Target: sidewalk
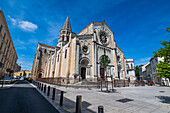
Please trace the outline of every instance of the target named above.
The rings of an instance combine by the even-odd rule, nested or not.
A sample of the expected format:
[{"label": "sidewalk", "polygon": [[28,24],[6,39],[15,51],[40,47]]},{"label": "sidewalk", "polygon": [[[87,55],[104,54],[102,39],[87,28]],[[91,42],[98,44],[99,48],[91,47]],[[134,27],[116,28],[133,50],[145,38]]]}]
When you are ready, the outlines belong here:
[{"label": "sidewalk", "polygon": [[[101,92],[100,89],[92,89],[90,90],[86,89],[82,89],[68,88],[62,87],[46,84],[48,88],[48,86],[54,87],[56,88],[55,99],[56,100],[52,101],[52,87],[50,90],[50,96],[48,97],[43,92],[38,89],[41,94],[45,96],[59,111],[63,113],[67,113],[67,112],[71,113],[75,112],[76,104],[76,96],[78,95],[82,95],[82,113],[96,113],[98,110],[98,106],[102,105],[104,108],[104,112],[107,113],[158,113],[166,113],[170,112],[170,105],[169,107],[170,101],[169,102],[170,96],[169,97],[170,92],[170,88],[168,87],[147,86],[139,87],[127,87],[115,88],[117,92],[111,93],[109,93]],[[64,91],[64,97],[63,106],[61,107],[59,106],[60,96],[60,91]],[[127,100],[130,99],[130,101]],[[120,100],[123,99],[125,100]]]},{"label": "sidewalk", "polygon": [[15,84],[19,81],[17,81],[11,84],[4,84],[2,88],[2,84],[0,84],[0,91],[2,89],[6,89],[10,88]]}]

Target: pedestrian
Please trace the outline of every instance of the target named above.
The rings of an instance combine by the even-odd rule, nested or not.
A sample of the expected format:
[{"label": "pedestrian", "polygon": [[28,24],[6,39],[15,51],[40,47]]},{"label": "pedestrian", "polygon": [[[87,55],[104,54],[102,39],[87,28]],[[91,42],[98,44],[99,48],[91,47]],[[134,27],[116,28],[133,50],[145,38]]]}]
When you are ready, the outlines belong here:
[{"label": "pedestrian", "polygon": [[152,80],[152,85],[155,85],[153,81]]}]

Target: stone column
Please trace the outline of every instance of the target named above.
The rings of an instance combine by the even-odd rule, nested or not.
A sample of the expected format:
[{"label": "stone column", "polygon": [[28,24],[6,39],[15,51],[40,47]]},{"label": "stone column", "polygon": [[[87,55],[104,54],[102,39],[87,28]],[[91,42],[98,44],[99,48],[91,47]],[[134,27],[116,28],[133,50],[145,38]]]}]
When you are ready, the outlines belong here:
[{"label": "stone column", "polygon": [[118,66],[117,55],[116,48],[114,48],[113,53],[114,51],[116,65],[115,66],[115,77],[118,77]]},{"label": "stone column", "polygon": [[79,71],[79,59],[80,61],[79,56],[79,52],[80,46],[78,40],[76,40],[76,49],[75,56],[76,54],[75,59],[75,72],[76,74],[80,74]]},{"label": "stone column", "polygon": [[93,63],[95,64],[92,64],[94,68],[93,69],[94,72],[93,75],[94,73],[93,78],[95,74],[96,76],[97,74],[97,63],[96,65],[97,61],[96,63],[97,59],[96,61],[97,57],[96,59],[97,52],[96,39],[96,32],[94,30],[93,39],[93,56],[94,62]]}]

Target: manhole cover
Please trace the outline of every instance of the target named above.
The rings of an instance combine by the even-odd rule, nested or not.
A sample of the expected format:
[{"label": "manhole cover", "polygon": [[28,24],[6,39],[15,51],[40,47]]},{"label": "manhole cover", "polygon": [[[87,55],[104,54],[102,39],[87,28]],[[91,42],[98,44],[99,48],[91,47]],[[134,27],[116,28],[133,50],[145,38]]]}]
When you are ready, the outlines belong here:
[{"label": "manhole cover", "polygon": [[164,93],[166,91],[160,91],[158,92]]},{"label": "manhole cover", "polygon": [[125,103],[131,101],[135,101],[132,99],[125,98],[123,99],[115,100],[123,103]]}]

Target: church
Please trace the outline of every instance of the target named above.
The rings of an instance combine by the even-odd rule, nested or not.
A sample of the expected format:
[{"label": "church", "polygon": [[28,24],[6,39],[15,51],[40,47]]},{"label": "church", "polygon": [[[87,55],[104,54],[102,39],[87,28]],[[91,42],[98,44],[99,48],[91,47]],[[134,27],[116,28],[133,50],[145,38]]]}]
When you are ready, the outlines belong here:
[{"label": "church", "polygon": [[[113,79],[134,81],[135,79],[134,64],[133,59],[125,59],[124,52],[117,46],[114,38],[114,34],[105,22],[106,21],[100,22],[92,22],[81,31],[77,34],[72,31],[71,25],[68,16],[59,34],[58,43],[55,47],[48,45],[43,44],[38,42],[37,50],[35,55],[33,64],[32,69],[32,76],[33,80],[42,79],[55,79],[59,82],[65,84],[72,84],[76,83],[80,81],[86,81],[97,82],[100,78],[104,78],[106,75],[113,78]],[[100,64],[101,59],[103,54],[107,55],[110,61],[109,65],[105,73],[104,68]]]}]

